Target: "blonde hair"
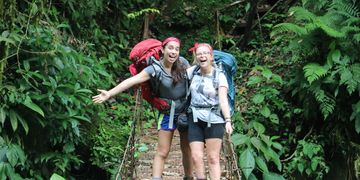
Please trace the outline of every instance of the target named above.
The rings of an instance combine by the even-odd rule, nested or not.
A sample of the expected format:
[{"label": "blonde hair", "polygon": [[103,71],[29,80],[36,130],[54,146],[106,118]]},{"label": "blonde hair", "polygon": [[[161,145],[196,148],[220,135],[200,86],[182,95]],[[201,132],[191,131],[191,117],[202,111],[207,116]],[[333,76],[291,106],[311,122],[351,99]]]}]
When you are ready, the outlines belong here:
[{"label": "blonde hair", "polygon": [[[212,57],[214,56],[213,54],[213,50],[212,46],[208,43],[195,43],[195,44],[193,48],[193,58],[194,56],[193,60],[194,58],[193,63],[197,62],[196,61],[196,51],[199,47],[204,46],[206,47],[210,50]],[[215,66],[214,59],[214,57],[212,60],[212,65]]]}]

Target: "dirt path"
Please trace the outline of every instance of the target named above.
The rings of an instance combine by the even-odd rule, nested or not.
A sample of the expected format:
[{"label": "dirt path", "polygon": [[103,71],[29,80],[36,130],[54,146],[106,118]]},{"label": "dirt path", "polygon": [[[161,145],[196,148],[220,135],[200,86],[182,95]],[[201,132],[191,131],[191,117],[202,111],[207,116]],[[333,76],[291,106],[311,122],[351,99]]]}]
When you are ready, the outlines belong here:
[{"label": "dirt path", "polygon": [[[157,141],[157,130],[154,128],[150,128],[148,129],[144,129],[140,138],[139,139],[140,143],[146,144],[149,149],[145,152],[141,152],[138,163],[136,166],[136,179],[141,180],[150,180],[152,171],[152,163],[154,155],[156,151]],[[180,145],[180,137],[178,132],[175,131],[170,153],[165,165],[162,180],[182,180],[184,174],[182,165]],[[224,157],[222,154],[221,158],[222,170],[224,176],[225,176],[224,163]],[[221,179],[226,179],[225,177]]]}]

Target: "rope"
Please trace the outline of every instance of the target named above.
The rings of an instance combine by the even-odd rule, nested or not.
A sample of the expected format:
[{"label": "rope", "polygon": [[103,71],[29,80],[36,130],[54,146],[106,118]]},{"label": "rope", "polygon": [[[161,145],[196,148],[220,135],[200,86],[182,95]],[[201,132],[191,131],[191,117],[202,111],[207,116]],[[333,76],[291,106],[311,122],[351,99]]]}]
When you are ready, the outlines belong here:
[{"label": "rope", "polygon": [[234,180],[241,180],[241,174],[240,169],[237,164],[237,159],[238,161],[237,155],[235,152],[234,147],[228,134],[226,134],[223,143],[223,152],[226,158],[226,162],[225,166],[227,174],[227,179]]},{"label": "rope", "polygon": [[[136,130],[136,125],[140,118],[141,118],[141,114],[139,108],[141,105],[141,97],[140,88],[137,88],[136,97],[135,107],[133,117],[133,121],[130,135],[128,139],[125,151],[123,155],[122,161],[120,165],[119,166],[117,174],[115,180],[124,179],[126,179],[126,177],[132,177],[132,174],[135,166],[135,162],[133,154],[134,150],[134,146]],[[123,164],[126,162],[131,162],[127,165]],[[125,169],[124,166],[128,166]]]}]

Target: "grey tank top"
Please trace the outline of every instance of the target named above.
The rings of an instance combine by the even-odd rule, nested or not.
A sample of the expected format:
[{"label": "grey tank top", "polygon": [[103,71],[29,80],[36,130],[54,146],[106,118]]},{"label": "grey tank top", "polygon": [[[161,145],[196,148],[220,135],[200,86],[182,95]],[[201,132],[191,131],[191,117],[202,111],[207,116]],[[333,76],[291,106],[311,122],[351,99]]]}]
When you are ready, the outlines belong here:
[{"label": "grey tank top", "polygon": [[[151,78],[150,81],[161,81],[158,83],[159,87],[157,87],[158,91],[158,96],[161,98],[172,100],[180,100],[185,98],[186,96],[186,72],[184,72],[184,78],[180,81],[174,86],[173,84],[173,80],[171,74],[168,74],[164,69],[162,63],[158,63],[156,64],[147,66],[144,70],[145,70],[145,72],[149,74]],[[184,103],[176,103],[175,113],[183,112],[184,108]],[[178,59],[182,62],[181,63],[187,66],[189,63],[185,58],[181,57]],[[154,66],[158,66],[159,64],[162,68],[154,68]],[[159,79],[156,75],[161,72],[160,78]]]}]

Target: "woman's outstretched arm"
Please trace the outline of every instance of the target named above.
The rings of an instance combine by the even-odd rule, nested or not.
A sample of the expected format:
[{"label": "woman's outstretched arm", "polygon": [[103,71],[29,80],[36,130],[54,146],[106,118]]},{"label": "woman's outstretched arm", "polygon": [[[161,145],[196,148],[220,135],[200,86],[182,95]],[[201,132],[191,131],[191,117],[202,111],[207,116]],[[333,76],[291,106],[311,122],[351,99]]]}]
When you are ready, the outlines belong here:
[{"label": "woman's outstretched arm", "polygon": [[123,81],[115,87],[108,91],[99,89],[97,90],[101,93],[97,95],[92,97],[94,103],[102,103],[107,100],[111,97],[116,95],[117,94],[122,92],[137,84],[139,84],[146,81],[150,79],[150,75],[146,72],[143,70],[138,74]]}]

